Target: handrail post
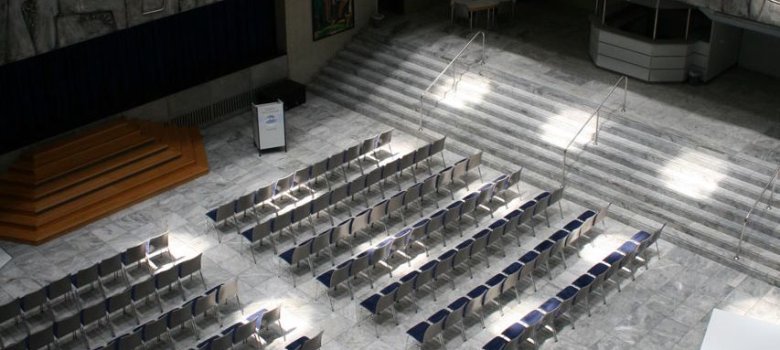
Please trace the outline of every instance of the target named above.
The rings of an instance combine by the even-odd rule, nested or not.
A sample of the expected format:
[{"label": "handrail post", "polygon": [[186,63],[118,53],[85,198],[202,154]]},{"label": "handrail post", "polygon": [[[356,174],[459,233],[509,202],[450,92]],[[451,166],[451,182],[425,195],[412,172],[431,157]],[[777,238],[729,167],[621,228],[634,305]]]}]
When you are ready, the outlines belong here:
[{"label": "handrail post", "polygon": [[485,48],[486,50],[485,41],[485,32],[479,32],[482,33],[482,62],[481,62],[484,66],[485,62]]},{"label": "handrail post", "polygon": [[624,95],[622,109],[621,111],[624,112],[626,111],[627,100],[628,82],[628,78],[626,77],[624,77]]},{"label": "handrail post", "polygon": [[736,260],[740,260],[740,255],[742,251],[742,246],[744,238],[745,231],[752,213],[756,208],[761,201],[765,194],[767,190],[771,189],[767,210],[771,209],[774,199],[774,193],[776,189],[776,181],[780,174],[780,165],[775,171],[770,181],[766,184],[764,188],[744,218],[743,225],[740,233],[738,245],[737,252],[734,258]]},{"label": "handrail post", "polygon": [[743,238],[748,221],[748,219],[749,213],[745,218],[743,222],[742,228],[741,230],[739,239],[737,252],[734,258],[734,260],[740,260],[740,256],[742,249]]},{"label": "handrail post", "polygon": [[566,165],[567,155],[567,151],[565,148],[563,152],[562,170],[561,187],[564,187],[566,183],[566,169],[567,171]]},{"label": "handrail post", "polygon": [[597,145],[598,145],[599,127],[600,117],[600,113],[597,109],[596,114],[596,128],[594,136],[595,136],[595,141],[593,142]]}]

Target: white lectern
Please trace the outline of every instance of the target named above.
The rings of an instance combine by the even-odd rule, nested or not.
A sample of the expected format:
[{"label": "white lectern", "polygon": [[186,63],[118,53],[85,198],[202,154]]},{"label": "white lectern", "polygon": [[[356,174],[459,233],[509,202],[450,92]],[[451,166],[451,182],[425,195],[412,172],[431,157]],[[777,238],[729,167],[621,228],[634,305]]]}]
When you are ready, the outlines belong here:
[{"label": "white lectern", "polygon": [[284,106],[282,100],[276,102],[254,105],[256,115],[253,119],[254,129],[254,143],[261,155],[263,150],[283,147],[285,152],[287,151],[286,146],[286,127],[284,113]]}]

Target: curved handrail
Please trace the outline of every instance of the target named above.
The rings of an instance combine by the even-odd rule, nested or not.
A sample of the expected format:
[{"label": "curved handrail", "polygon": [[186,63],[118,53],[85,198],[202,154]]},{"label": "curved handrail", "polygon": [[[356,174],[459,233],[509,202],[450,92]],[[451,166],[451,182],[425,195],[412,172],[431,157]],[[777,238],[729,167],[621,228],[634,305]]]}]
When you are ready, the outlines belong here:
[{"label": "curved handrail", "polygon": [[768,182],[755,202],[744,218],[743,223],[740,234],[737,252],[734,258],[735,260],[739,260],[742,249],[742,245],[744,238],[745,231],[750,219],[751,215],[763,198],[765,193],[771,186],[772,190],[770,193],[769,202],[766,209],[771,209],[774,199],[774,193],[776,189],[776,181],[780,174],[780,166],[778,166],[769,182]]},{"label": "curved handrail", "polygon": [[142,4],[142,15],[150,15],[156,13],[161,12],[165,10],[167,4],[167,0],[163,0],[160,8],[148,10],[145,9],[143,1]]},{"label": "curved handrail", "polygon": [[478,36],[482,35],[482,49],[480,61],[481,64],[484,64],[485,60],[485,34],[483,31],[479,31],[472,37],[447,65],[427,87],[421,94],[420,99],[418,132],[422,132],[422,127],[424,116],[424,98],[439,80],[462,55],[465,51],[472,43]]},{"label": "curved handrail", "polygon": [[578,131],[563,150],[562,170],[561,187],[565,186],[567,169],[566,163],[568,150],[581,133],[594,117],[596,118],[596,126],[594,138],[594,141],[597,146],[598,143],[599,123],[600,117],[599,113],[606,102],[612,95],[621,83],[621,82],[625,83],[623,87],[624,91],[623,101],[621,111],[625,112],[626,108],[628,81],[628,76],[621,76],[612,86],[608,93]]}]

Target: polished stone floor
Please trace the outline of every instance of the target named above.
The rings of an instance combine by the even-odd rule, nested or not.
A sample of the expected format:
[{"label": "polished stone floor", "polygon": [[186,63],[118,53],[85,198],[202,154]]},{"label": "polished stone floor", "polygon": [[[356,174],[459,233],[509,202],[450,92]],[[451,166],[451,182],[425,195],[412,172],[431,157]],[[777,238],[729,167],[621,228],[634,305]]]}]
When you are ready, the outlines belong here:
[{"label": "polished stone floor", "polygon": [[[89,265],[161,232],[167,226],[171,234],[174,254],[180,256],[204,252],[203,270],[207,284],[212,285],[236,276],[240,279],[240,295],[247,313],[258,308],[281,304],[283,308],[282,322],[288,332],[287,341],[325,329],[324,349],[402,349],[406,340],[405,331],[494,274],[565,223],[556,207],[550,210],[550,229],[540,217],[535,222],[537,238],[525,227],[520,248],[509,237],[505,243],[507,257],[494,250],[490,255],[490,269],[482,259],[475,263],[473,280],[462,270],[454,277],[455,291],[441,281],[436,302],[428,292],[420,295],[418,314],[410,303],[403,303],[398,310],[399,327],[395,325],[388,314],[381,317],[378,326],[381,338],[374,337],[373,321],[357,306],[359,301],[428,259],[420,250],[409,268],[398,259],[393,261],[395,279],[377,271],[374,290],[362,281],[355,284],[355,301],[342,289],[333,294],[337,311],[331,312],[324,290],[305,267],[297,270],[298,287],[293,289],[289,267],[273,255],[269,247],[257,247],[258,264],[254,264],[247,248],[235,234],[228,234],[220,245],[213,230],[207,230],[203,218],[207,209],[352,144],[364,137],[386,129],[382,124],[311,95],[307,104],[288,112],[290,150],[257,156],[251,145],[250,116],[246,114],[206,128],[203,132],[211,167],[208,175],[92,224],[62,238],[37,247],[7,243],[0,244],[13,258],[0,272],[0,298],[4,301],[34,290],[54,279]],[[661,241],[661,257],[653,256],[648,271],[641,270],[634,282],[627,276],[621,276],[623,292],[608,287],[607,307],[594,300],[592,318],[582,310],[575,313],[575,330],[565,323],[560,323],[559,343],[547,338],[541,347],[545,349],[622,349],[633,344],[641,349],[696,349],[701,342],[711,309],[716,307],[780,324],[780,290],[769,285],[665,242]],[[466,331],[469,340],[464,343],[456,333],[445,333],[447,349],[475,349],[584,272],[636,231],[608,219],[606,225],[597,229],[593,241],[583,247],[581,258],[569,253],[565,272],[561,263],[553,264],[552,281],[541,273],[537,273],[538,291],[527,285],[522,285],[520,302],[507,296],[503,297],[504,315],[492,307],[486,315],[487,329],[481,328],[476,318],[468,319]],[[394,133],[393,151],[398,153],[412,149],[419,143],[412,135]],[[515,203],[538,192],[535,188],[521,183],[520,194],[513,191],[508,195]],[[584,209],[564,200],[563,215],[568,221]],[[111,339],[107,331],[90,332],[94,344]],[[195,337],[184,335],[176,338],[180,348],[195,344]],[[216,322],[202,321],[203,335],[218,331]],[[435,257],[446,249],[440,243],[432,241],[430,256]],[[456,230],[450,228],[448,249],[460,240]],[[318,273],[324,272],[330,265],[324,257],[315,264]],[[351,257],[347,248],[336,252],[336,263]],[[390,232],[398,231],[403,225],[397,216],[390,221]],[[271,349],[282,349],[285,341],[279,337],[269,344]],[[176,296],[165,299],[167,309],[181,302]],[[497,176],[494,170],[482,168],[484,179]],[[188,283],[188,296],[199,290],[198,283]],[[478,174],[470,174],[468,179],[473,187],[480,182]],[[467,220],[462,226],[467,234],[476,231]],[[446,151],[447,163],[454,162],[459,156]],[[324,216],[315,222],[319,229],[329,222]],[[404,187],[414,182],[408,173],[402,179]],[[343,208],[334,213],[339,220],[347,216]],[[379,195],[375,190],[369,197],[369,202],[378,201]],[[435,210],[432,202],[426,202],[425,213]],[[485,213],[479,216],[481,226],[488,224]],[[237,310],[226,316],[233,319],[242,317]],[[135,324],[128,319],[122,323],[128,330]],[[280,248],[292,246],[287,238],[280,243]],[[439,203],[448,204],[449,196],[441,195]],[[434,162],[434,171],[442,168],[441,159]],[[455,196],[467,192],[461,184]],[[370,245],[362,241],[356,253]],[[362,206],[358,200],[350,204],[355,208]],[[80,342],[71,342],[72,348],[79,348]],[[298,234],[305,235],[310,231],[305,228]],[[374,237],[384,235],[377,228]],[[501,214],[507,209],[498,208],[496,213]],[[355,167],[349,176],[358,175]]]}]

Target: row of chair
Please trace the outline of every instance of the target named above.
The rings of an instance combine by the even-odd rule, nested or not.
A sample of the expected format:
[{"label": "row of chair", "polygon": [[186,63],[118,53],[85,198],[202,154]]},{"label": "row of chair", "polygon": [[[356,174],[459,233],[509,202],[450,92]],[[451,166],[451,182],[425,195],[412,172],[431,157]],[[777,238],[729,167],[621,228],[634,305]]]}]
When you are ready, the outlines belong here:
[{"label": "row of chair", "polygon": [[[309,201],[298,203],[294,208],[282,213],[277,211],[275,215],[245,230],[238,232],[251,243],[261,243],[263,238],[269,237],[273,232],[281,234],[286,227],[297,245],[297,241],[292,229],[292,225],[297,222],[300,226],[307,218],[314,234],[314,226],[311,216],[326,210],[332,225],[334,220],[329,208],[335,206],[348,197],[354,199],[356,195],[364,190],[370,191],[373,185],[377,184],[384,199],[384,191],[382,183],[395,174],[400,191],[399,173],[428,157],[418,159],[406,157],[409,155],[413,156],[420,152],[411,152],[401,158],[397,158],[377,168],[365,175],[362,175],[350,182],[313,198]],[[443,146],[444,138],[422,147],[433,148],[434,144],[439,143]],[[276,254],[275,242],[271,239],[272,245]],[[351,208],[346,206],[350,216],[352,215]],[[402,159],[409,159],[408,163],[401,163]],[[367,196],[364,196],[366,207],[368,207]]]},{"label": "row of chair", "polygon": [[[627,271],[635,280],[635,271],[637,262],[647,267],[647,248],[655,243],[657,249],[657,241],[665,225],[651,234],[640,230],[618,248],[588,270],[588,272],[580,276],[573,282],[564,288],[554,297],[549,298],[537,308],[529,312],[517,322],[506,328],[501,335],[495,337],[482,347],[486,350],[501,350],[516,349],[526,340],[530,342],[537,348],[539,344],[537,334],[541,330],[549,330],[557,342],[557,330],[555,326],[555,320],[564,317],[568,318],[574,328],[574,319],[571,313],[577,304],[584,303],[590,317],[590,295],[595,294],[595,289],[600,288],[603,301],[606,305],[606,293],[604,289],[605,284],[620,271]],[[619,281],[614,281],[620,292],[621,286]]]},{"label": "row of chair", "polygon": [[275,308],[270,310],[265,309],[261,309],[245,318],[223,329],[216,334],[199,343],[193,350],[226,350],[231,349],[237,345],[246,342],[254,336],[258,342],[263,342],[260,332],[264,330],[269,330],[271,325],[277,326],[286,340],[286,332],[282,326],[281,319],[281,305]]},{"label": "row of chair", "polygon": [[[284,261],[291,265],[295,265],[304,260],[310,268],[314,277],[316,273],[312,261],[312,257],[319,254],[327,249],[331,260],[331,265],[334,265],[334,256],[332,247],[341,242],[346,242],[350,248],[350,252],[354,255],[353,244],[356,235],[371,228],[376,224],[382,224],[388,234],[387,225],[384,220],[397,212],[401,214],[402,220],[406,225],[406,217],[403,212],[411,204],[418,203],[420,215],[422,217],[423,201],[426,196],[439,192],[440,189],[465,176],[465,170],[456,177],[452,173],[451,166],[438,173],[430,176],[422,182],[418,182],[386,199],[335,225],[323,231],[311,238],[291,248],[279,255]],[[368,234],[370,243],[372,236]],[[257,238],[254,234],[251,238]]]},{"label": "row of chair", "polygon": [[346,283],[353,297],[351,281],[361,277],[367,278],[373,289],[373,280],[366,270],[370,267],[375,270],[379,265],[389,270],[389,274],[392,278],[392,268],[384,261],[396,254],[406,258],[410,264],[409,248],[416,244],[428,248],[420,241],[450,224],[455,223],[460,226],[463,216],[473,214],[478,204],[477,200],[480,196],[480,192],[471,192],[461,200],[457,200],[447,207],[450,209],[441,209],[432,214],[427,218],[422,219],[410,227],[405,228],[391,237],[384,240],[377,245],[340,264],[334,268],[316,278],[326,287],[332,310],[333,306],[332,299],[328,293],[331,289],[335,290],[341,283]]},{"label": "row of chair", "polygon": [[213,315],[221,325],[220,308],[235,298],[237,304],[242,307],[238,296],[238,279],[233,279],[216,286],[184,303],[180,306],[158,316],[109,341],[106,345],[97,349],[114,350],[131,350],[141,347],[146,348],[151,344],[162,341],[170,348],[174,348],[174,343],[172,333],[186,327],[188,322],[192,330],[198,338],[199,328],[196,323],[196,319],[203,317],[208,317],[208,313],[213,311]]},{"label": "row of chair", "polygon": [[[35,317],[42,315],[44,323],[52,324],[56,318],[75,315],[83,309],[83,305],[90,301],[89,292],[98,289],[100,300],[105,300],[110,292],[108,286],[113,280],[118,280],[123,288],[131,288],[131,283],[128,270],[138,265],[146,263],[147,271],[152,272],[150,263],[151,259],[164,254],[173,260],[168,244],[168,234],[161,235],[154,237],[111,257],[105,259],[93,265],[62,277],[35,291],[14,299],[0,307],[0,326],[6,325],[8,321],[15,320],[15,325],[22,321],[28,335],[32,328],[31,323]],[[58,313],[56,307],[61,304],[68,306],[75,305],[76,311],[69,313]],[[0,349],[3,341],[0,336]]]},{"label": "row of chair", "polygon": [[290,193],[300,188],[308,189],[313,196],[314,192],[309,186],[310,182],[316,181],[323,175],[328,185],[328,189],[331,189],[330,183],[327,179],[327,175],[338,168],[343,172],[345,184],[347,180],[346,167],[350,165],[352,161],[358,161],[362,175],[363,169],[358,160],[375,152],[386,144],[389,148],[392,137],[392,129],[371,137],[361,143],[350,147],[327,158],[298,170],[256,190],[215,208],[205,214],[214,227],[231,219],[238,225],[237,215],[252,211],[260,223],[256,207],[269,204],[279,210],[275,203],[276,199],[283,197],[288,197],[296,201],[299,200]]},{"label": "row of chair", "polygon": [[[419,268],[402,277],[399,282],[394,282],[364,300],[360,305],[373,315],[375,320],[384,311],[410,295],[417,311],[417,292],[429,283],[433,283],[430,287],[434,300],[436,300],[436,283],[444,278],[448,274],[464,264],[468,267],[469,275],[472,276],[471,263],[479,254],[484,254],[486,263],[489,268],[488,248],[497,244],[499,249],[504,255],[502,237],[512,231],[519,231],[518,215],[511,218],[507,214],[506,218],[500,218],[475,234],[439,256],[425,263]],[[454,290],[454,279],[451,275],[450,281]],[[395,310],[391,309],[393,313],[395,318]]]},{"label": "row of chair", "polygon": [[[184,259],[158,271],[151,277],[136,283],[126,288],[122,291],[106,297],[99,301],[89,305],[78,304],[79,311],[73,314],[57,317],[47,308],[45,296],[39,292],[35,297],[27,296],[27,300],[33,299],[38,302],[41,313],[47,314],[49,322],[41,329],[27,328],[27,336],[12,346],[2,348],[15,349],[37,349],[44,346],[54,345],[56,347],[59,343],[80,333],[88,346],[89,342],[85,335],[85,329],[97,325],[104,321],[111,331],[112,335],[116,334],[115,326],[110,318],[120,312],[126,314],[129,309],[137,324],[140,324],[140,318],[136,308],[137,303],[145,302],[150,298],[154,297],[162,314],[163,310],[159,292],[165,289],[172,289],[174,284],[178,284],[182,292],[182,299],[186,300],[184,294],[181,280],[199,273],[202,280],[201,265],[201,253],[188,259]],[[20,310],[26,304],[18,304]]]},{"label": "row of chair", "polygon": [[[444,344],[443,331],[452,327],[458,328],[465,341],[465,329],[464,318],[479,312],[480,322],[484,328],[484,309],[489,304],[495,304],[503,314],[503,306],[497,299],[511,289],[515,294],[515,298],[519,299],[519,293],[517,287],[521,280],[529,278],[536,292],[534,273],[544,264],[546,274],[551,277],[552,273],[550,269],[549,260],[559,254],[565,269],[566,261],[562,250],[572,241],[568,238],[578,233],[562,229],[554,233],[518,259],[510,264],[499,273],[491,277],[484,283],[474,288],[464,296],[459,298],[424,321],[419,323],[407,331],[408,335],[422,346],[424,343],[437,338]],[[578,216],[591,226],[598,220],[603,220],[603,216],[599,216],[598,213],[605,215],[608,206],[598,212],[589,210]]]}]

